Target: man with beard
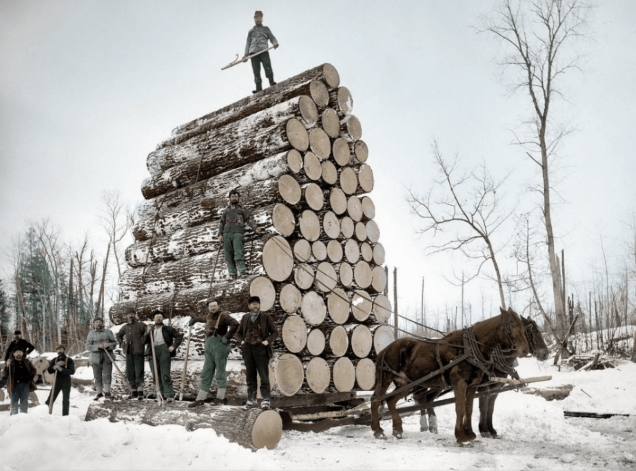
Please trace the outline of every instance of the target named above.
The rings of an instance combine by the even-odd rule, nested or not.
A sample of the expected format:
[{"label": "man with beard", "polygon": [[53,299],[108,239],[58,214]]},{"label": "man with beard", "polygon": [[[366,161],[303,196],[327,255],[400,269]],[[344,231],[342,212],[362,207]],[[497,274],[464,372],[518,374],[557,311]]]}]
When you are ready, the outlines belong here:
[{"label": "man with beard", "polygon": [[7,361],[11,356],[12,352],[19,348],[23,351],[24,356],[27,357],[35,348],[32,344],[23,338],[20,330],[16,330],[14,333],[14,339],[9,345],[6,351],[4,360]]},{"label": "man with beard", "polygon": [[135,320],[135,311],[132,307],[128,307],[125,313],[127,323],[121,327],[116,336],[120,347],[123,351],[126,358],[126,375],[129,383],[132,389],[131,399],[136,398],[143,400],[144,378],[144,337],[147,328],[145,323]]},{"label": "man with beard", "polygon": [[29,360],[24,357],[24,351],[19,347],[12,352],[12,358],[8,359],[2,373],[2,377],[6,379],[7,390],[11,399],[11,410],[10,415],[14,415],[20,412],[24,413],[28,413],[28,397],[30,392],[37,389],[33,381],[36,374],[36,369]]},{"label": "man with beard", "polygon": [[238,331],[237,338],[240,343],[246,368],[247,390],[247,401],[246,408],[254,407],[256,403],[257,372],[261,380],[261,385],[260,389],[262,398],[261,407],[268,410],[270,403],[270,392],[268,364],[273,354],[272,344],[277,337],[277,331],[271,315],[260,312],[260,297],[252,296],[248,299],[249,312],[242,317]]},{"label": "man with beard", "polygon": [[62,415],[65,416],[69,415],[71,383],[71,377],[75,372],[74,360],[65,354],[65,347],[62,345],[58,345],[56,351],[58,356],[52,361],[47,371],[51,374],[56,374],[55,383],[55,389],[50,394],[45,403],[49,406],[51,399],[54,403],[60,391],[63,393],[63,410]]},{"label": "man with beard", "polygon": [[[93,400],[97,400],[103,397],[111,398],[112,363],[111,359],[113,354],[113,350],[117,344],[114,334],[110,329],[104,328],[102,317],[95,317],[93,324],[94,329],[89,332],[86,343],[86,350],[91,352],[90,357],[97,394]],[[110,353],[106,353],[107,349]]]},{"label": "man with beard", "polygon": [[[160,312],[156,312],[154,318],[154,324],[147,325],[147,332],[144,339],[146,346],[145,356],[149,361],[150,366],[153,376],[156,374],[159,381],[160,390],[167,402],[173,402],[174,398],[174,391],[170,371],[172,357],[176,356],[176,352],[183,339],[183,335],[172,326],[163,324],[163,316]],[[151,341],[154,343],[154,352],[156,356],[157,372],[155,370],[152,355],[153,353]]]},{"label": "man with beard", "polygon": [[270,86],[275,85],[274,76],[268,49],[268,42],[270,40],[275,50],[280,45],[268,26],[263,26],[263,15],[262,11],[256,11],[254,17],[255,26],[248,32],[248,36],[246,42],[245,53],[243,57],[243,62],[247,62],[247,57],[261,51],[266,51],[251,58],[251,62],[253,71],[256,88],[252,93],[257,93],[262,91],[262,80],[260,71],[262,63],[267,78],[268,78]]}]

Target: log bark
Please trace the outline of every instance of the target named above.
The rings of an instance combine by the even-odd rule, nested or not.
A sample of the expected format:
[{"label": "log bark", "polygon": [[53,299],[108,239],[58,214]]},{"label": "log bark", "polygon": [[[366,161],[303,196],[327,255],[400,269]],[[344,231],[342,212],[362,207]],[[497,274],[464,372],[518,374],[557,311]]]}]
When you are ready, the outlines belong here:
[{"label": "log bark", "polygon": [[375,318],[377,322],[384,324],[388,321],[392,313],[391,303],[387,297],[383,294],[379,294],[374,298],[372,306],[372,311]]},{"label": "log bark", "polygon": [[289,353],[277,354],[270,360],[270,369],[273,374],[270,374],[270,383],[273,389],[285,396],[292,396],[298,392],[302,386],[304,381],[304,368],[300,359],[296,356]]},{"label": "log bark", "polygon": [[207,406],[194,410],[187,407],[187,403],[173,403],[165,407],[159,407],[155,404],[137,401],[109,401],[91,403],[87,411],[85,421],[107,418],[111,422],[124,421],[155,426],[160,425],[180,425],[191,431],[198,429],[212,429],[219,435],[246,448],[254,450],[262,448],[274,449],[282,436],[282,420],[279,414],[274,410],[248,409],[228,406],[218,407],[211,407]]},{"label": "log bark", "polygon": [[331,189],[329,197],[330,206],[333,212],[338,215],[342,215],[347,209],[347,198],[344,192],[340,188],[336,187]]},{"label": "log bark", "polygon": [[363,290],[355,290],[351,298],[351,307],[352,313],[356,320],[360,322],[364,322],[368,319],[372,309],[373,305],[371,296],[367,292]]},{"label": "log bark", "polygon": [[307,341],[307,327],[302,318],[296,315],[288,316],[283,325],[281,335],[284,346],[292,353],[299,353],[305,348]]},{"label": "log bark", "polygon": [[340,187],[346,195],[352,195],[356,193],[358,186],[358,178],[356,173],[352,167],[344,167],[340,173],[339,179]]},{"label": "log bark", "polygon": [[318,217],[314,211],[308,210],[304,210],[299,219],[299,225],[302,236],[306,239],[311,242],[318,240],[321,232],[320,222]]},{"label": "log bark", "polygon": [[302,299],[302,295],[300,291],[292,284],[285,284],[281,289],[279,295],[279,301],[280,305],[285,312],[290,313],[296,313],[300,308]]},{"label": "log bark", "polygon": [[340,226],[340,222],[338,218],[335,213],[331,211],[327,211],[323,216],[323,220],[322,224],[323,230],[326,236],[332,240],[336,239],[340,236],[341,230]]},{"label": "log bark", "polygon": [[322,170],[321,161],[315,153],[309,150],[305,155],[303,161],[303,169],[305,174],[309,179],[313,181],[319,181],[322,175]]},{"label": "log bark", "polygon": [[145,199],[153,198],[176,188],[181,188],[240,167],[244,165],[293,148],[303,152],[309,147],[309,136],[303,124],[295,118],[291,118],[285,123],[273,125],[247,135],[238,140],[227,142],[220,146],[218,151],[202,153],[195,158],[174,166],[157,175],[147,178],[142,185],[142,193]]},{"label": "log bark", "polygon": [[375,217],[376,212],[375,210],[375,206],[371,198],[367,196],[365,196],[361,198],[361,203],[364,217],[368,219],[374,219]]},{"label": "log bark", "polygon": [[339,118],[343,119],[352,112],[353,108],[353,99],[351,94],[348,88],[343,86],[338,88],[337,90],[331,90],[329,93],[329,105],[336,111]]},{"label": "log bark", "polygon": [[344,392],[351,391],[354,386],[356,377],[355,374],[355,368],[350,359],[346,357],[339,358],[334,364],[332,374],[334,387],[340,392]]},{"label": "log bark", "polygon": [[343,260],[344,252],[341,243],[336,240],[330,240],[327,245],[327,255],[330,262],[335,263],[339,263]]},{"label": "log bark", "polygon": [[324,320],[326,316],[326,306],[324,300],[320,295],[313,291],[309,291],[304,294],[301,303],[301,312],[304,319],[309,325],[314,326],[320,325]]},{"label": "log bark", "polygon": [[329,93],[327,88],[332,89],[337,88],[339,83],[339,76],[337,70],[330,64],[323,64],[278,83],[275,89],[268,89],[263,93],[252,95],[227,106],[177,127],[172,132],[172,138],[161,143],[158,148],[176,144],[190,138],[197,133],[202,133],[214,128],[219,127],[240,119],[301,95],[308,95],[321,107],[327,106],[329,99]]},{"label": "log bark", "polygon": [[362,205],[361,200],[355,195],[348,198],[347,203],[347,213],[353,221],[358,222],[362,220],[363,214]]},{"label": "log bark", "polygon": [[340,137],[344,139],[349,143],[353,143],[361,139],[362,133],[362,129],[361,124],[357,117],[350,114],[341,121],[341,128]]},{"label": "log bark", "polygon": [[329,137],[325,131],[322,128],[316,127],[309,130],[309,146],[312,151],[320,160],[324,160],[328,158],[331,154],[331,143]]},{"label": "log bark", "polygon": [[303,290],[309,290],[313,285],[315,274],[314,269],[308,264],[303,263],[297,265],[294,269],[294,282],[297,287]]},{"label": "log bark", "polygon": [[356,374],[356,383],[360,389],[368,391],[373,389],[375,385],[375,364],[370,358],[365,358],[355,362],[354,363]]},{"label": "log bark", "polygon": [[309,208],[315,211],[319,211],[323,209],[324,203],[324,195],[322,190],[316,183],[310,183],[302,188],[304,199]]},{"label": "log bark", "polygon": [[338,172],[334,164],[330,160],[326,160],[321,163],[322,171],[322,181],[328,185],[335,185],[338,180]]},{"label": "log bark", "polygon": [[339,137],[340,131],[340,119],[336,111],[330,108],[328,108],[323,111],[321,115],[320,124],[327,136],[334,139]]},{"label": "log bark", "polygon": [[330,384],[331,378],[331,372],[328,364],[323,358],[316,357],[305,363],[305,374],[307,383],[313,392],[320,394],[324,392]]},{"label": "log bark", "polygon": [[313,329],[308,333],[306,349],[308,353],[313,356],[317,356],[322,354],[325,348],[326,342],[324,333],[319,329]]},{"label": "log bark", "polygon": [[[332,264],[328,262],[323,262],[318,265],[315,275],[314,285],[317,289],[325,293],[332,291],[336,287],[338,279],[336,272]],[[326,249],[325,252],[326,255]]]},{"label": "log bark", "polygon": [[336,288],[327,296],[327,310],[332,321],[339,325],[345,324],[350,317],[351,309],[350,301],[348,296],[344,290],[340,288]]},{"label": "log bark", "polygon": [[262,261],[264,270],[272,280],[281,282],[286,280],[292,273],[294,265],[293,253],[289,244],[286,239],[280,236],[274,236],[267,241],[263,248]]}]

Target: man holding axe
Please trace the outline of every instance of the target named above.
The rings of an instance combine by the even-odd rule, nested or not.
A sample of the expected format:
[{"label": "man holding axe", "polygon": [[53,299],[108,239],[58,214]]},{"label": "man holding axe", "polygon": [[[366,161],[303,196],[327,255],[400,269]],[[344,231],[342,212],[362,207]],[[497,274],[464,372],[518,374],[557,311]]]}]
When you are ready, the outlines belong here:
[{"label": "man holding axe", "polygon": [[49,406],[49,414],[52,410],[52,406],[61,390],[63,394],[62,413],[63,417],[69,415],[71,381],[71,377],[75,372],[74,360],[65,354],[65,347],[59,344],[56,349],[57,357],[51,361],[50,366],[47,371],[51,374],[55,375],[50,394],[45,403]]},{"label": "man holding axe", "polygon": [[146,324],[135,319],[136,314],[134,308],[128,307],[125,312],[127,323],[122,326],[116,336],[120,346],[126,358],[126,376],[131,388],[131,399],[137,398],[143,400],[144,380],[144,336],[146,332]]},{"label": "man holding axe", "polygon": [[144,342],[146,346],[145,358],[149,360],[151,371],[155,377],[155,381],[159,386],[158,394],[162,394],[166,401],[170,403],[174,401],[174,391],[170,371],[172,357],[176,356],[176,352],[183,339],[183,335],[172,326],[163,324],[163,315],[157,311],[154,317],[154,325],[151,324],[147,326],[147,332],[144,338]]},{"label": "man holding axe", "polygon": [[277,40],[272,33],[269,27],[263,25],[263,15],[262,11],[256,11],[254,17],[255,25],[248,33],[244,55],[241,61],[246,62],[250,55],[256,88],[252,93],[262,92],[262,82],[260,70],[262,65],[265,70],[265,74],[268,79],[271,87],[275,84],[271,62],[268,50],[268,41],[271,41],[274,49],[278,48],[279,44]]}]

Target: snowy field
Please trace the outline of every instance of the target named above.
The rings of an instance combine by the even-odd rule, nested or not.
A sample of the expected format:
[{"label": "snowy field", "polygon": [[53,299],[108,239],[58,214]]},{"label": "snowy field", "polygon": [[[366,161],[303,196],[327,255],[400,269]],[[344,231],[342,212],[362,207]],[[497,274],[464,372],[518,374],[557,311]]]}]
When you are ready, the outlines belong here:
[{"label": "snowy field", "polygon": [[[72,389],[70,417],[61,417],[61,396],[56,402],[52,417],[44,404],[30,409],[28,413],[10,417],[8,412],[0,412],[0,471],[29,470],[139,470],[227,469],[316,470],[397,469],[439,470],[490,469],[525,470],[636,469],[636,394],[636,364],[624,362],[615,369],[586,372],[560,372],[546,362],[542,364],[533,359],[523,359],[518,369],[522,377],[553,375],[552,381],[534,385],[542,388],[570,384],[575,386],[567,400],[549,402],[538,396],[513,392],[502,393],[497,400],[494,424],[500,435],[496,440],[480,438],[468,446],[457,446],[453,435],[454,419],[453,406],[438,407],[439,435],[419,432],[419,415],[407,417],[404,422],[404,439],[374,440],[369,427],[351,426],[335,428],[321,434],[293,432],[285,432],[276,450],[250,451],[219,437],[211,429],[188,432],[180,426],[156,427],[109,422],[105,419],[89,422],[83,420],[92,396]],[[563,410],[603,413],[631,414],[631,417],[614,417],[610,419],[564,418]],[[48,392],[39,390],[40,403],[45,402]],[[381,424],[390,435],[391,423],[387,421]],[[473,416],[473,427],[477,430],[478,414],[478,410]]]}]

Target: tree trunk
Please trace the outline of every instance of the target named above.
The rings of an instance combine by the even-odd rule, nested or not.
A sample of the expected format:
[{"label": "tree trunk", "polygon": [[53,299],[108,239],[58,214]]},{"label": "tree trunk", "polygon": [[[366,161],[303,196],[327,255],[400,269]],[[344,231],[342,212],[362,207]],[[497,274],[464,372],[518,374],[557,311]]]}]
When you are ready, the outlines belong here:
[{"label": "tree trunk", "polygon": [[316,127],[309,131],[309,146],[311,150],[321,161],[327,159],[331,154],[331,143],[329,137],[325,131],[322,128]]},{"label": "tree trunk", "polygon": [[336,389],[340,392],[344,392],[351,391],[354,387],[356,376],[355,368],[350,359],[346,357],[339,358],[334,364],[332,370],[333,383]]},{"label": "tree trunk", "polygon": [[326,306],[322,297],[313,291],[309,291],[304,294],[301,303],[301,312],[304,319],[310,326],[318,326],[323,322],[326,316]]},{"label": "tree trunk", "polygon": [[336,111],[330,108],[326,108],[322,113],[320,119],[320,125],[329,138],[335,139],[339,137],[340,131],[340,119]]},{"label": "tree trunk", "polygon": [[326,390],[330,383],[331,377],[331,372],[328,363],[323,359],[319,357],[315,357],[304,364],[306,381],[308,385],[314,393],[321,394]]},{"label": "tree trunk", "polygon": [[350,114],[344,118],[341,122],[341,128],[340,137],[350,143],[354,143],[360,139],[362,135],[362,129],[361,124],[357,117]]},{"label": "tree trunk", "polygon": [[347,209],[348,200],[344,192],[338,187],[335,187],[330,190],[329,199],[330,206],[332,210],[336,215],[340,215],[344,214]]},{"label": "tree trunk", "polygon": [[336,167],[330,160],[326,160],[321,163],[321,167],[322,181],[326,184],[330,186],[335,185],[338,180],[338,172]]},{"label": "tree trunk", "polygon": [[270,374],[270,383],[273,389],[285,396],[292,396],[298,392],[302,386],[304,381],[304,368],[302,363],[298,357],[292,354],[286,353],[281,354],[276,354],[270,361]]},{"label": "tree trunk", "polygon": [[321,329],[316,328],[309,331],[307,338],[306,349],[309,355],[314,356],[319,356],[324,352],[326,344],[326,339],[324,334]]},{"label": "tree trunk", "polygon": [[355,367],[356,382],[360,389],[368,391],[373,389],[375,385],[375,371],[376,373],[375,363],[371,359],[365,358],[353,362]]},{"label": "tree trunk", "polygon": [[286,349],[292,353],[300,353],[305,347],[307,343],[308,329],[302,318],[296,315],[290,315],[285,321],[281,333],[281,338]]},{"label": "tree trunk", "polygon": [[[331,90],[329,93],[329,104],[337,113],[338,119],[343,119],[352,112],[353,108],[353,100],[350,92],[348,88],[343,86],[338,88],[337,90]],[[337,137],[336,135],[331,137]]]},{"label": "tree trunk", "polygon": [[326,352],[335,357],[341,357],[346,354],[349,347],[349,338],[346,329],[342,326],[339,325],[334,328],[325,335],[326,339]]},{"label": "tree trunk", "polygon": [[375,325],[371,326],[370,330],[373,334],[373,347],[375,355],[377,355],[387,346],[395,340],[393,328],[387,325]]},{"label": "tree trunk", "polygon": [[373,305],[372,298],[366,291],[358,289],[359,290],[355,290],[351,298],[352,313],[355,319],[360,322],[364,322],[368,319],[372,309]]},{"label": "tree trunk", "polygon": [[351,307],[349,298],[346,292],[340,288],[335,288],[327,297],[327,310],[332,321],[340,325],[345,324],[350,317],[351,311]]}]

